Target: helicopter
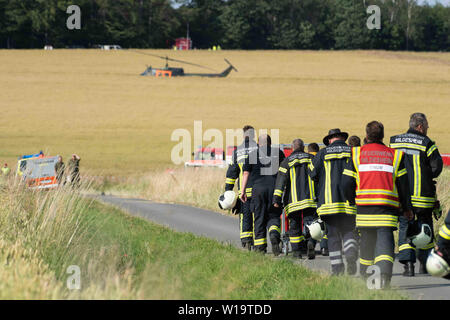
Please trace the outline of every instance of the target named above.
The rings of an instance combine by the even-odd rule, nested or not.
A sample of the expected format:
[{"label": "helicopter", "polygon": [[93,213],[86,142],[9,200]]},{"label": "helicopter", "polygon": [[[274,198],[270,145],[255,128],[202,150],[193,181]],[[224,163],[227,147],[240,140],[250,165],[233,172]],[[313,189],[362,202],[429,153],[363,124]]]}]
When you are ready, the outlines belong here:
[{"label": "helicopter", "polygon": [[138,52],[140,51],[133,51],[140,54],[148,55],[162,59],[166,61],[165,68],[154,68],[148,65],[147,68],[144,72],[139,75],[143,76],[166,77],[178,77],[182,76],[187,77],[206,77],[213,78],[226,77],[233,70],[237,72],[238,70],[226,59],[223,60],[229,65],[222,73],[185,73],[183,68],[179,68],[169,67],[169,61],[171,61],[190,65],[214,71],[214,70],[204,66],[180,60],[170,58],[167,56],[160,56],[148,53]]}]

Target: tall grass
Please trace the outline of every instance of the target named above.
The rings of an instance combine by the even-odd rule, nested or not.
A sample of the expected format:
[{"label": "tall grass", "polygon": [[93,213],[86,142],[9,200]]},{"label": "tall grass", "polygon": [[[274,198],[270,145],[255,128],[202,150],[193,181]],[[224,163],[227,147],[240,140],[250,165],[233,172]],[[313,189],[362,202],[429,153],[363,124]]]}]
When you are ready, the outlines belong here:
[{"label": "tall grass", "polygon": [[[79,192],[66,186],[54,191],[32,191],[13,181],[4,182],[0,190],[0,264],[0,298],[11,299],[397,299],[402,297],[394,291],[376,291],[366,290],[364,282],[346,277],[332,277],[314,272],[292,263],[287,259],[276,260],[251,252],[245,251],[188,233],[178,233],[139,218],[132,217],[112,207],[80,197]],[[72,265],[78,265],[81,271],[81,290],[69,290],[65,283],[68,279],[67,268]]]}]

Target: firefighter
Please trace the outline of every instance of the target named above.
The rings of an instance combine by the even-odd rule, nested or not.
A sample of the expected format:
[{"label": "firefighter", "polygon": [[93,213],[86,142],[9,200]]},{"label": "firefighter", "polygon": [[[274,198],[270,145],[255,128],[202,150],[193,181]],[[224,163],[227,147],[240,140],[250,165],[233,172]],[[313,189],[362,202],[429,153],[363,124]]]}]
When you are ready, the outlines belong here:
[{"label": "firefighter", "polygon": [[[300,243],[305,242],[305,235],[304,228],[312,222],[316,213],[317,205],[315,199],[314,183],[308,174],[308,167],[312,161],[313,155],[304,152],[304,142],[300,139],[295,139],[292,143],[293,152],[280,165],[273,196],[273,203],[276,208],[281,208],[283,192],[287,195],[287,202],[285,206],[285,210],[289,220],[289,237],[293,252],[294,258],[301,258]],[[315,241],[309,237],[307,245],[307,253],[308,259],[315,259]]]},{"label": "firefighter", "polygon": [[317,212],[322,220],[325,222],[328,230],[328,244],[331,267],[333,275],[338,275],[343,273],[345,268],[342,255],[342,248],[347,262],[347,272],[350,276],[356,273],[357,250],[357,243],[354,236],[356,207],[347,203],[341,190],[342,174],[345,165],[351,156],[351,149],[345,142],[349,134],[338,129],[331,129],[323,141],[326,146],[314,158],[309,168],[309,174],[312,179],[318,183],[318,187],[316,191],[318,194],[318,207]]},{"label": "firefighter", "polygon": [[[243,134],[244,140],[242,144],[237,147],[233,154],[231,163],[228,168],[226,175],[225,187],[225,191],[233,190],[236,180],[238,184],[238,197],[240,197],[242,193],[242,173],[243,175],[242,167],[250,152],[255,150],[259,147],[254,139],[255,134],[253,126],[247,125],[243,127]],[[253,244],[253,220],[252,213],[250,210],[250,201],[236,207],[241,209],[237,212],[239,214],[240,236],[242,247],[246,248],[250,251]],[[251,181],[249,181],[245,190],[249,201],[251,198]]]},{"label": "firefighter", "polygon": [[[405,163],[408,174],[409,183],[412,206],[420,228],[422,224],[428,224],[433,232],[433,221],[432,216],[433,210],[436,204],[436,189],[434,180],[440,175],[443,167],[443,162],[441,156],[435,143],[426,136],[429,128],[426,116],[422,113],[415,113],[410,116],[409,129],[406,133],[391,137],[390,142],[390,147],[401,150],[406,154],[405,159]],[[434,246],[433,239],[424,249],[417,249],[409,241],[407,237],[408,221],[404,218],[400,216],[399,223],[399,260],[404,266],[404,271],[403,275],[410,277],[415,275],[414,265],[416,261],[416,254],[420,264],[419,273],[426,273],[425,261],[430,251]],[[434,239],[434,233],[431,238]]]},{"label": "firefighter", "polygon": [[[326,233],[320,242],[320,251],[323,256],[329,256],[328,245],[328,237]],[[319,152],[319,145],[316,143],[311,143],[309,144],[308,145],[308,153],[314,156]],[[316,241],[314,240],[313,240],[314,242]],[[316,201],[317,203],[317,198]]]},{"label": "firefighter", "polygon": [[360,250],[360,273],[363,278],[367,277],[366,273],[368,266],[375,265],[380,268],[381,279],[381,288],[388,287],[391,279],[394,260],[394,251],[395,245],[393,231],[397,229],[399,208],[403,211],[406,219],[412,219],[413,215],[410,201],[409,186],[403,152],[388,147],[383,144],[384,132],[384,127],[381,122],[373,121],[366,125],[367,144],[362,147],[356,147],[352,149],[352,159],[348,162],[344,171],[343,188],[346,198],[351,204],[356,203],[357,208],[356,225],[360,232],[361,237]]},{"label": "firefighter", "polygon": [[318,153],[320,149],[319,150],[319,145],[316,143],[311,143],[309,144],[308,145],[308,153],[314,156]]},{"label": "firefighter", "polygon": [[444,225],[440,229],[436,245],[434,249],[428,257],[426,266],[428,271],[431,275],[436,276],[443,277],[450,280],[450,209],[446,217]]},{"label": "firefighter", "polygon": [[[259,145],[258,149],[250,153],[242,168],[243,172],[243,177],[242,188],[245,190],[250,179],[252,182],[252,198],[250,202],[250,208],[253,213],[254,223],[254,250],[265,253],[267,249],[267,233],[266,229],[268,228],[269,235],[274,255],[278,255],[281,253],[280,246],[280,220],[281,208],[275,208],[272,202],[277,174],[279,166],[285,157],[283,152],[278,148],[272,147],[271,143],[271,139],[269,135],[261,135],[258,140]],[[241,195],[241,199],[244,203],[248,201],[247,195],[244,191]]]},{"label": "firefighter", "polygon": [[357,136],[352,136],[348,138],[348,143],[350,147],[357,147],[361,146],[361,141],[359,137]]}]

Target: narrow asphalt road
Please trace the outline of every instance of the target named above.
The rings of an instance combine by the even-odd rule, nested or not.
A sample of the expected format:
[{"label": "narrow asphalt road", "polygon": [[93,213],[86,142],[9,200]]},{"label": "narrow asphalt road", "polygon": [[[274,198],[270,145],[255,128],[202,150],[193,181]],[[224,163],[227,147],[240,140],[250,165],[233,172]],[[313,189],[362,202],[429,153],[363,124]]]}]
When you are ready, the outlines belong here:
[{"label": "narrow asphalt road", "polygon": [[[240,247],[239,233],[239,223],[237,218],[210,211],[176,204],[164,204],[138,199],[128,199],[111,196],[95,196],[97,200],[119,207],[132,215],[142,217],[158,224],[166,226],[174,230],[182,232],[189,232],[226,243],[230,243],[236,246]],[[450,281],[426,275],[416,274],[416,276],[411,278],[402,276],[403,266],[396,261],[394,265],[394,271],[391,286],[408,294],[412,299],[425,300],[450,300]],[[323,272],[330,272],[329,258],[318,254],[314,260],[301,259],[298,263],[310,268]]]}]

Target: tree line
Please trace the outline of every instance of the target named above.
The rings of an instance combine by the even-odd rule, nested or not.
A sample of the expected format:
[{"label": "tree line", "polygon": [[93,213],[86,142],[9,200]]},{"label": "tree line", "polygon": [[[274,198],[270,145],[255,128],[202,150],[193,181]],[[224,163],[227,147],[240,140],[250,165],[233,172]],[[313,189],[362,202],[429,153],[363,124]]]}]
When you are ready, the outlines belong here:
[{"label": "tree line", "polygon": [[[176,38],[186,36],[188,28],[195,47],[200,49],[218,45],[225,49],[368,49],[435,51],[450,51],[450,8],[439,4],[431,6],[427,4],[419,5],[416,0],[171,0],[0,0],[0,48],[41,48],[45,45],[51,45],[56,48],[73,47],[91,47],[96,44],[118,44],[123,47],[144,48],[171,48]],[[65,24],[69,16],[66,11],[69,6],[76,4],[81,8],[81,30],[69,30]],[[371,14],[366,11],[369,5],[377,5],[380,9],[380,29],[369,29],[366,24]]]}]

